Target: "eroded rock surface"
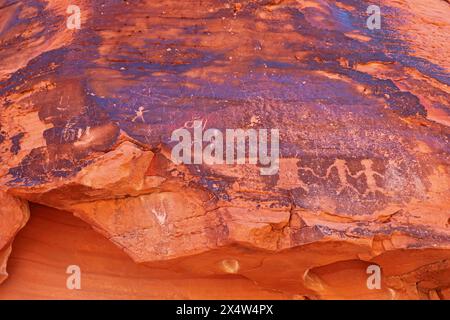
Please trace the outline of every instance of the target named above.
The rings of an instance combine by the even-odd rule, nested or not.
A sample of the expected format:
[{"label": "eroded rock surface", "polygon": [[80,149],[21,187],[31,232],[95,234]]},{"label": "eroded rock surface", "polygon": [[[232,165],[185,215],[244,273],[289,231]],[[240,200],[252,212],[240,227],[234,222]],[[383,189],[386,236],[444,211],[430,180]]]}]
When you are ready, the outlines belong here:
[{"label": "eroded rock surface", "polygon": [[13,239],[17,233],[26,223],[29,217],[29,210],[27,202],[13,197],[1,192],[0,193],[0,269],[0,284],[7,278],[8,274],[6,268],[8,258],[11,252]]},{"label": "eroded rock surface", "polygon": [[[450,104],[448,44],[450,40],[450,4],[439,0],[427,1],[426,6],[414,0],[381,1],[383,28],[371,31],[366,26],[368,1],[204,1],[200,3],[172,1],[81,1],[82,27],[76,31],[66,29],[66,1],[31,1],[26,3],[9,1],[0,2],[0,57],[6,62],[0,66],[0,188],[17,197],[74,213],[128,253],[137,262],[170,265],[170,260],[183,259],[186,272],[238,274],[266,287],[301,297],[342,297],[340,284],[326,285],[330,273],[354,267],[361,271],[367,263],[396,259],[396,264],[385,264],[389,298],[442,297],[450,284],[448,277],[450,250]],[[257,165],[176,165],[171,159],[171,133],[178,128],[190,128],[197,119],[207,128],[228,129],[280,129],[280,166],[277,174],[263,177]],[[222,261],[213,272],[207,259]]]}]

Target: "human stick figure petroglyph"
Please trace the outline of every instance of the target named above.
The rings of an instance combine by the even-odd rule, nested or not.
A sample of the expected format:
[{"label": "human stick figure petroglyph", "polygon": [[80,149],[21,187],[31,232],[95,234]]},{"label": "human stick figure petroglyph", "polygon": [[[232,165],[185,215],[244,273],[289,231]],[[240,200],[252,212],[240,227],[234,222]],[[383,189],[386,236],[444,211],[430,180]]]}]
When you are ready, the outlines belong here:
[{"label": "human stick figure petroglyph", "polygon": [[364,194],[365,195],[370,195],[371,193],[375,194],[377,191],[383,194],[385,194],[385,190],[384,189],[377,186],[377,182],[376,181],[375,176],[380,176],[378,177],[383,178],[385,177],[381,174],[377,172],[372,169],[373,163],[374,162],[370,159],[365,159],[360,162],[364,166],[364,170],[360,171],[355,175],[352,177],[357,178],[361,176],[361,175],[365,175],[366,179],[367,189]]},{"label": "human stick figure petroglyph", "polygon": [[337,194],[339,194],[346,188],[348,188],[358,193],[358,191],[354,186],[349,183],[347,179],[347,175],[352,176],[350,170],[347,165],[346,161],[341,159],[336,159],[333,164],[329,167],[328,167],[325,178],[329,178],[331,174],[333,168],[337,170],[338,175],[340,182],[341,185],[337,191]]},{"label": "human stick figure petroglyph", "polygon": [[[334,168],[336,170],[339,179],[340,185],[336,193],[339,195],[347,188],[357,193],[361,193],[347,180],[349,176],[356,179],[364,175],[366,179],[367,188],[363,195],[367,196],[371,194],[375,194],[377,191],[385,195],[385,190],[377,185],[375,175],[384,178],[384,176],[372,169],[373,164],[373,160],[369,159],[365,159],[361,160],[361,163],[364,168],[363,170],[359,171],[355,174],[352,174],[347,164],[346,160],[341,159],[337,158],[327,169],[326,174],[322,176],[318,174],[312,169],[308,167],[299,167],[299,169],[309,172],[317,178],[322,179],[328,179],[332,173]],[[301,186],[304,190],[308,191],[309,187],[303,185]]]},{"label": "human stick figure petroglyph", "polygon": [[144,114],[149,111],[144,109],[146,108],[142,107],[137,108],[139,109],[135,111],[136,113],[135,117],[132,120],[132,122],[134,122],[138,119],[141,119],[142,122],[145,123]]}]

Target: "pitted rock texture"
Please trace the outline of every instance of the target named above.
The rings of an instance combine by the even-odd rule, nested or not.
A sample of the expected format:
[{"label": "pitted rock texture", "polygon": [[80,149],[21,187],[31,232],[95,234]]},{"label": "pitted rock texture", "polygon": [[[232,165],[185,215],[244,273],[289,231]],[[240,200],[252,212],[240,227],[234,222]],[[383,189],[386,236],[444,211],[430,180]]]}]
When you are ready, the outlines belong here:
[{"label": "pitted rock texture", "polygon": [[[450,85],[448,49],[450,41],[450,5],[446,1],[381,0],[382,29],[370,31],[366,26],[368,1],[213,1],[78,1],[82,12],[81,30],[66,29],[68,1],[38,0],[23,2],[0,0],[0,56],[4,62],[0,67],[0,189],[11,196],[74,213],[118,246],[137,262],[167,265],[181,258],[187,270],[191,264],[199,275],[214,273],[244,276],[262,286],[294,295],[327,298],[342,297],[340,284],[326,285],[331,273],[354,266],[360,271],[367,263],[391,258],[414,268],[395,269],[395,264],[386,264],[384,272],[391,275],[386,291],[391,299],[445,297],[450,283],[445,275],[429,281],[432,274],[448,275],[450,251]],[[207,128],[228,129],[280,129],[280,168],[276,175],[262,176],[257,165],[178,165],[171,161],[171,133],[178,128],[190,128],[197,119]],[[211,267],[210,260],[224,261],[217,270]]]}]

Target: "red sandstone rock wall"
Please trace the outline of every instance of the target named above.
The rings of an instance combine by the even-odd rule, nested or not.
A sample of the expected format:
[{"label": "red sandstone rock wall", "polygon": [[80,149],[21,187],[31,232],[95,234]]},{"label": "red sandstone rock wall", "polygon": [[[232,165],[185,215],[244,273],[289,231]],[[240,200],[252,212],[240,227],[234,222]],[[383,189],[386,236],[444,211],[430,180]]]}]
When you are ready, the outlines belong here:
[{"label": "red sandstone rock wall", "polygon": [[[0,288],[0,297],[92,297],[92,292],[101,291],[100,278],[112,283],[104,298],[297,298],[304,299],[357,298],[394,299],[445,299],[449,298],[450,194],[450,61],[447,54],[450,41],[450,6],[446,1],[381,0],[382,28],[371,30],[366,26],[368,1],[182,1],[79,1],[81,29],[70,30],[67,25],[69,1],[49,0],[18,1],[0,0],[0,190],[0,281],[4,280],[13,238],[28,220],[28,201],[72,213],[127,254],[130,262],[115,252],[97,237],[86,231],[83,224],[58,211],[35,206],[36,218],[20,243],[13,269],[21,270],[25,280],[7,280]],[[204,129],[279,130],[279,166],[273,174],[263,176],[261,163],[181,164],[173,160],[171,134],[179,128],[190,130],[199,121]],[[89,279],[86,291],[66,292],[64,268],[78,261]],[[30,288],[31,256],[25,248],[46,242],[35,256],[43,280]],[[367,289],[368,266],[379,266],[382,271],[382,289]],[[236,291],[211,296],[210,287],[234,280]],[[134,283],[133,276],[149,280],[128,293],[126,283]],[[141,293],[153,286],[160,289],[165,283],[174,288],[149,295]],[[114,278],[101,266],[117,259]],[[69,222],[77,225],[69,240],[63,236]],[[198,288],[182,284],[183,278],[202,282]],[[151,270],[164,270],[152,277]]]},{"label": "red sandstone rock wall", "polygon": [[29,213],[28,202],[21,200],[0,192],[0,204],[1,202],[0,212],[0,283],[3,282],[8,275],[6,271],[7,261],[11,251],[12,242],[15,236],[18,232],[26,223],[29,217]]}]

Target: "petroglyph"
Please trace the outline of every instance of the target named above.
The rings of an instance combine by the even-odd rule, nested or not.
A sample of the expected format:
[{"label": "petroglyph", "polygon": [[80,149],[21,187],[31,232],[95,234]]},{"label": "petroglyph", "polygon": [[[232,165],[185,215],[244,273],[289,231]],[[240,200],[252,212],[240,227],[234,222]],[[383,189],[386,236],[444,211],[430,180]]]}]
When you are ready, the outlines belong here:
[{"label": "petroglyph", "polygon": [[345,160],[340,159],[336,159],[334,163],[329,167],[328,167],[325,178],[330,178],[328,177],[332,174],[332,170],[335,169],[337,170],[339,180],[341,185],[337,191],[337,194],[341,194],[341,192],[347,188],[352,189],[355,193],[359,193],[357,189],[347,181],[347,176],[352,176],[352,175],[349,169]]},{"label": "petroglyph", "polygon": [[318,178],[323,179],[324,177],[317,174],[316,174],[314,170],[308,167],[300,167],[299,169],[309,172],[314,176]]},{"label": "petroglyph", "polygon": [[[309,192],[309,188],[307,184],[300,178],[296,172],[297,170],[297,163],[300,161],[297,159],[288,159],[280,159],[280,167],[279,174],[278,187],[285,189],[291,189],[300,187],[302,189],[307,192]],[[302,169],[309,170],[313,172],[311,168],[300,168]]]},{"label": "petroglyph", "polygon": [[151,209],[152,213],[154,214],[160,225],[164,225],[166,221],[167,215],[166,210],[164,204],[162,200],[160,200],[160,206],[157,207],[159,208],[155,208]]},{"label": "petroglyph", "polygon": [[77,125],[75,120],[71,119],[72,120],[69,120],[62,131],[61,139],[60,143],[72,142],[72,141],[76,140],[78,133],[78,129],[76,128],[76,124]]},{"label": "petroglyph", "polygon": [[[340,195],[345,189],[349,189],[358,194],[362,194],[364,196],[368,196],[377,192],[379,192],[384,195],[386,194],[385,190],[377,185],[376,176],[382,179],[384,179],[383,175],[373,169],[374,162],[370,159],[362,159],[360,162],[364,169],[359,171],[355,174],[352,174],[351,170],[349,169],[347,161],[342,159],[337,158],[327,169],[325,175],[317,174],[312,168],[304,166],[298,168],[313,175],[313,176],[322,180],[329,180],[335,171],[339,180],[339,186],[336,191],[336,194]],[[357,179],[361,178],[363,175],[367,186],[364,193],[362,193],[347,179],[350,177]],[[302,181],[301,186],[305,191],[309,191],[308,185]]]},{"label": "petroglyph", "polygon": [[[204,131],[206,127],[208,122],[208,119],[199,118],[197,117],[193,117],[192,120],[185,122],[183,127],[187,129],[192,129],[199,128],[201,127]],[[204,120],[204,125],[203,123]]]},{"label": "petroglyph", "polygon": [[79,147],[80,146],[88,145],[90,143],[94,140],[94,138],[91,134],[90,130],[91,128],[89,126],[84,129],[80,128],[79,130],[78,128],[78,133],[77,135],[78,141],[75,142],[74,145],[75,146]]},{"label": "petroglyph", "polygon": [[139,119],[144,123],[146,123],[144,118],[144,114],[148,112],[150,110],[145,110],[145,108],[141,106],[141,107],[137,108],[139,109],[135,111],[136,113],[135,117],[133,117],[132,122],[134,122],[138,119]]},{"label": "petroglyph", "polygon": [[360,162],[364,166],[364,170],[360,171],[355,175],[352,177],[357,178],[361,176],[361,175],[365,175],[366,179],[367,186],[367,190],[365,191],[364,196],[369,195],[373,192],[374,196],[377,191],[383,194],[385,194],[385,190],[384,189],[377,186],[377,182],[376,181],[375,176],[379,176],[380,178],[384,178],[384,176],[377,172],[372,169],[373,164],[373,160],[369,159],[365,159]]}]

